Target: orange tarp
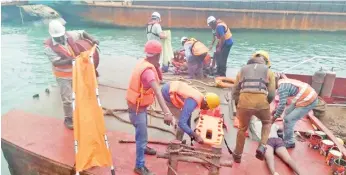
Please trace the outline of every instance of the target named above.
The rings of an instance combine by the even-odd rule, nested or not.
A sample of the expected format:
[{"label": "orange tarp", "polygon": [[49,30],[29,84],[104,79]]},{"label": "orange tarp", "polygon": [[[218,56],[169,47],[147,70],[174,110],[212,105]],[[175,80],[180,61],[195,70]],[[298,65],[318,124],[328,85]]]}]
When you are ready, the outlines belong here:
[{"label": "orange tarp", "polygon": [[95,69],[92,61],[92,57],[88,57],[95,52],[96,45],[89,50],[84,52],[83,52],[77,57],[73,67],[73,91],[75,94],[73,118],[74,122],[74,137],[77,142],[76,159],[76,171],[80,171],[85,170],[94,166],[112,166],[112,161],[110,152],[105,142],[105,125],[103,113],[101,106],[99,103],[97,90],[98,86],[95,74]]}]

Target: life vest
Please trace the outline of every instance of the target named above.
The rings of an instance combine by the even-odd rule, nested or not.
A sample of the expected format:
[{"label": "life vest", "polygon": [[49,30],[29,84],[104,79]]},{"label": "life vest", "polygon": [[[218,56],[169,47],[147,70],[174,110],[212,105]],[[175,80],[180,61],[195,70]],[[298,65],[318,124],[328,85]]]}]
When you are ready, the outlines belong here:
[{"label": "life vest", "polygon": [[[267,87],[269,82],[268,71],[268,66],[266,66],[262,60],[258,60],[258,62],[255,62],[251,64],[248,64],[242,67],[240,71],[240,84],[239,82],[240,89],[240,93],[245,93],[243,92],[250,93],[262,93],[267,95],[268,91]],[[251,61],[257,61],[257,58],[255,58]]]},{"label": "life vest", "polygon": [[296,96],[288,97],[292,99],[291,103],[295,103],[295,106],[300,107],[304,107],[309,105],[315,101],[318,96],[316,92],[309,84],[293,79],[281,79],[277,82],[279,86],[284,83],[288,83],[293,85],[300,89],[299,90]]},{"label": "life vest", "polygon": [[154,102],[155,98],[154,97],[154,92],[152,88],[147,89],[144,89],[143,85],[141,82],[141,76],[144,71],[148,69],[151,69],[155,74],[155,78],[158,83],[159,79],[158,75],[157,70],[154,65],[149,62],[145,59],[139,61],[135,67],[133,73],[132,73],[130,82],[129,87],[127,90],[126,98],[129,104],[136,105],[137,109],[139,108],[137,107],[146,107],[150,105]]},{"label": "life vest", "polygon": [[159,24],[158,23],[157,21],[152,21],[148,22],[146,30],[146,33],[149,34],[149,33],[154,35],[160,38],[159,34],[155,33],[152,32],[152,29],[155,24]]},{"label": "life vest", "polygon": [[187,83],[179,81],[174,81],[170,82],[170,91],[169,89],[170,97],[171,101],[174,106],[180,109],[182,109],[184,105],[184,101],[186,98],[190,98],[194,99],[197,103],[199,109],[201,106],[201,104],[204,97],[203,94],[196,89],[188,85]]},{"label": "life vest", "polygon": [[199,56],[208,52],[209,50],[203,43],[197,40],[193,39],[189,39],[189,40],[185,42],[185,44],[189,44],[193,45],[191,47],[191,51],[192,55],[197,56]]},{"label": "life vest", "polygon": [[[70,37],[66,32],[67,40],[67,44],[68,49],[66,49],[60,44],[53,45],[53,42],[51,37],[47,39],[44,43],[45,46],[50,48],[62,58],[60,59],[68,59],[71,57],[75,58],[77,56],[80,54],[80,51],[77,46],[72,37]],[[53,66],[53,71],[55,76],[61,78],[71,78],[72,76],[72,65],[67,65],[63,66]]]},{"label": "life vest", "polygon": [[[218,19],[217,22],[217,27],[221,25],[222,26],[225,28],[225,32],[226,30],[224,37],[225,35],[225,40],[230,39],[232,36],[232,34],[230,30],[226,24],[226,22],[225,24],[222,20]],[[216,35],[219,40],[221,36],[216,32]]]}]

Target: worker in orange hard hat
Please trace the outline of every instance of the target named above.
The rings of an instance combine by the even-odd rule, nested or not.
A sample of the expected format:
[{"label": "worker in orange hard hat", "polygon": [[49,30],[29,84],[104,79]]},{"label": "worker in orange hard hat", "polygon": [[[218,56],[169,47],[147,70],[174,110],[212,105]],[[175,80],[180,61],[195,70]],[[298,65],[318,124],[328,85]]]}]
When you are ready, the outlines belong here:
[{"label": "worker in orange hard hat", "polygon": [[160,73],[159,64],[160,55],[162,50],[161,42],[154,40],[149,40],[145,45],[146,58],[143,59],[138,62],[132,73],[130,82],[129,86],[127,90],[126,98],[129,110],[129,116],[131,122],[135,128],[136,152],[136,165],[134,170],[137,174],[144,175],[152,175],[152,173],[146,168],[144,154],[148,154],[152,155],[156,154],[156,151],[146,146],[148,137],[147,130],[147,108],[154,103],[156,97],[162,110],[164,111],[164,120],[165,124],[170,125],[172,121],[173,117],[163,98],[160,90],[159,83],[162,78]]}]

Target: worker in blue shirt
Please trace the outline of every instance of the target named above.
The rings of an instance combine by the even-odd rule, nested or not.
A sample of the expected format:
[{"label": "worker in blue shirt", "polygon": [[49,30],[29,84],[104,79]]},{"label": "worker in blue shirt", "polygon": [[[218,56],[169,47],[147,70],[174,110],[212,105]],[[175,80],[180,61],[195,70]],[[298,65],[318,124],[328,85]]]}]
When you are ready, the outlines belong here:
[{"label": "worker in blue shirt", "polygon": [[227,60],[230,50],[233,44],[232,35],[231,31],[225,23],[219,19],[218,20],[213,16],[209,16],[207,20],[207,23],[215,33],[217,40],[218,38],[218,43],[216,48],[216,52],[214,56],[216,58],[217,70],[217,76],[221,76],[226,77]]}]

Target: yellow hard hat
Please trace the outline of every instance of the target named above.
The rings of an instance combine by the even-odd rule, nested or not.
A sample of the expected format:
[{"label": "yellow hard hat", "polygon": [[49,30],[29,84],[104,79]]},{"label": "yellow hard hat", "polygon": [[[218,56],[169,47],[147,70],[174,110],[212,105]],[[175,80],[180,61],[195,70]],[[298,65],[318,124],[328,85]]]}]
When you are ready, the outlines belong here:
[{"label": "yellow hard hat", "polygon": [[191,41],[197,41],[197,39],[193,38],[188,39]]},{"label": "yellow hard hat", "polygon": [[263,50],[258,50],[260,51],[256,51],[253,55],[253,59],[254,58],[260,55],[261,56],[263,56],[264,60],[265,58],[266,64],[269,68],[271,66],[271,62],[269,58],[269,53],[268,52]]},{"label": "yellow hard hat", "polygon": [[220,99],[218,95],[214,93],[206,93],[206,96],[205,94],[204,98],[207,104],[210,109],[213,109],[219,106],[220,104]]}]

